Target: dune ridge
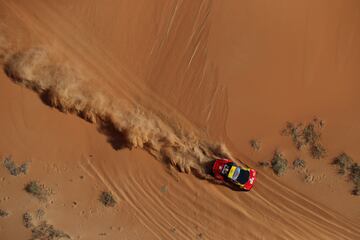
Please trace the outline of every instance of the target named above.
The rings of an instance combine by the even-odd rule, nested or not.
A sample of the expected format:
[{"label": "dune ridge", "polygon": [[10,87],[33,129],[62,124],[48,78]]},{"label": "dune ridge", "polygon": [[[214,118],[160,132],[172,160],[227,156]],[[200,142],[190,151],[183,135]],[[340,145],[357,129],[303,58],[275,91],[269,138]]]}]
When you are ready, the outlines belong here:
[{"label": "dune ridge", "polygon": [[180,172],[192,173],[201,178],[212,180],[208,170],[209,165],[215,157],[222,157],[231,158],[231,155],[224,144],[213,143],[201,138],[193,133],[180,127],[176,128],[172,124],[168,124],[153,113],[147,111],[142,106],[132,104],[116,99],[89,80],[83,78],[79,72],[67,64],[59,64],[44,46],[8,54],[4,57],[4,71],[13,81],[35,91],[46,104],[63,112],[75,114],[88,121],[97,124],[101,132],[107,135],[114,148],[119,149],[123,147],[132,148],[142,148],[158,159],[162,160],[177,168]]}]

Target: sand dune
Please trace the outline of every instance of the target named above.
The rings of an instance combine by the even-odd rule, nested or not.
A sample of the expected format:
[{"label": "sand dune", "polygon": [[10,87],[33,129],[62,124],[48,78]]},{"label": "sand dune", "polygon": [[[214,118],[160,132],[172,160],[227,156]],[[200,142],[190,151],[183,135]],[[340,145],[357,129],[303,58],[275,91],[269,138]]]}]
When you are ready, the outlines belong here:
[{"label": "sand dune", "polygon": [[[0,157],[11,154],[18,163],[31,159],[29,173],[15,178],[0,167],[0,206],[11,213],[0,221],[0,235],[6,239],[30,239],[30,231],[22,226],[21,217],[24,212],[45,208],[47,221],[76,239],[357,239],[360,234],[359,198],[351,195],[351,186],[330,163],[337,154],[346,150],[357,162],[360,156],[357,144],[360,139],[358,106],[359,50],[359,5],[357,1],[275,1],[270,4],[265,1],[146,1],[95,1],[0,1],[0,43],[0,58],[4,71],[0,75],[0,124]],[[256,168],[259,172],[255,188],[249,193],[238,192],[212,182],[205,167],[217,156],[230,157]],[[279,134],[287,121],[302,122],[311,120],[315,115],[322,117],[326,125],[321,139],[328,152],[323,160],[312,160],[306,150],[297,151],[289,138]],[[283,177],[277,177],[271,170],[258,167],[257,161],[269,161],[276,149],[283,151],[289,162],[299,157],[306,160],[308,173],[315,177],[312,183],[304,183],[304,173],[289,169]],[[25,194],[22,187],[30,180],[39,180],[52,188],[54,193],[47,203],[41,203]],[[106,190],[113,193],[118,203],[114,208],[105,208],[98,201],[99,193]],[[259,138],[263,143],[259,153],[250,148],[249,140]]]}]

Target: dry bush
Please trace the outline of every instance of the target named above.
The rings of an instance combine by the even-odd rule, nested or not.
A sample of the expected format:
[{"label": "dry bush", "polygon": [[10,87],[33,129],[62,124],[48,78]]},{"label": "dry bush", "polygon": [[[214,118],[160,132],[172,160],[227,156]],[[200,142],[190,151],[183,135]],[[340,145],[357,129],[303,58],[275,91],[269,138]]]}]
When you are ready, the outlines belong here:
[{"label": "dry bush", "polygon": [[23,221],[23,226],[29,229],[31,229],[31,233],[32,233],[30,240],[63,240],[67,239],[70,240],[71,238],[70,236],[62,231],[55,228],[54,227],[54,226],[49,224],[45,221],[40,221],[44,215],[45,213],[42,209],[38,209],[35,213],[35,218],[36,216],[35,222],[32,215],[30,212],[25,212],[22,217]]},{"label": "dry bush", "polygon": [[339,174],[344,175],[349,167],[352,165],[353,161],[351,157],[345,153],[342,153],[334,159],[332,163],[335,165],[337,165],[339,168]]},{"label": "dry bush", "polygon": [[360,167],[358,163],[354,163],[353,159],[347,154],[346,153],[342,153],[336,157],[332,162],[333,164],[338,166],[339,170],[338,169],[338,174],[345,175],[347,172],[350,179],[353,183],[354,184],[354,188],[352,192],[354,195],[359,196],[360,194]]},{"label": "dry bush", "polygon": [[305,168],[306,164],[305,160],[301,159],[297,158],[299,159],[295,159],[293,162],[293,166],[296,170],[297,169]]},{"label": "dry bush", "polygon": [[71,237],[67,234],[62,231],[57,229],[52,225],[49,224],[45,222],[42,222],[42,223],[32,229],[32,236],[30,240],[60,240],[71,239]]},{"label": "dry bush", "polygon": [[287,170],[288,162],[284,157],[279,151],[276,151],[274,154],[273,158],[271,162],[271,165],[273,170],[275,174],[279,176],[283,175],[286,171]]},{"label": "dry bush", "polygon": [[16,176],[20,175],[21,174],[26,174],[28,171],[29,165],[28,163],[24,163],[19,166],[18,167],[12,159],[11,156],[6,156],[4,160],[4,165],[7,170],[8,170],[11,175]]},{"label": "dry bush", "polygon": [[31,228],[34,227],[32,220],[33,220],[32,216],[29,212],[25,212],[27,213],[24,213],[22,218],[23,220],[23,226],[27,228]]},{"label": "dry bush", "polygon": [[259,161],[258,164],[259,167],[265,168],[270,167],[270,163],[268,162],[263,161]]},{"label": "dry bush", "polygon": [[312,144],[317,143],[320,139],[321,134],[319,130],[317,129],[315,123],[313,122],[311,122],[307,124],[302,131],[302,135],[305,146],[307,144]]},{"label": "dry bush", "polygon": [[304,145],[302,135],[303,124],[301,123],[296,124],[291,122],[287,122],[286,125],[286,126],[282,131],[282,135],[289,136],[290,136],[297,149],[301,149],[303,146]]},{"label": "dry bush", "polygon": [[102,204],[107,207],[114,207],[116,204],[117,203],[114,198],[112,194],[113,193],[107,192],[105,192],[105,191],[100,194],[100,198],[99,199]]},{"label": "dry bush", "polygon": [[4,210],[0,209],[0,218],[6,217],[10,214]]},{"label": "dry bush", "polygon": [[304,125],[303,123],[296,123],[287,122],[285,129],[282,130],[282,135],[289,136],[291,137],[294,144],[298,150],[302,149],[304,147],[308,147],[311,156],[316,159],[320,159],[326,156],[326,150],[320,142],[321,138],[321,131],[324,126],[324,122],[317,118]]},{"label": "dry bush", "polygon": [[354,184],[355,185],[352,193],[357,196],[359,196],[360,194],[360,167],[358,163],[355,163],[350,166],[350,177]]},{"label": "dry bush", "polygon": [[25,191],[42,201],[44,201],[52,194],[52,190],[48,188],[44,185],[36,181],[31,181],[25,185]]},{"label": "dry bush", "polygon": [[310,152],[311,156],[315,159],[320,159],[325,157],[326,155],[326,149],[319,143],[315,143],[313,144],[312,144],[310,148]]},{"label": "dry bush", "polygon": [[261,149],[261,141],[255,139],[251,139],[253,140],[250,140],[250,146],[256,151],[260,151]]}]

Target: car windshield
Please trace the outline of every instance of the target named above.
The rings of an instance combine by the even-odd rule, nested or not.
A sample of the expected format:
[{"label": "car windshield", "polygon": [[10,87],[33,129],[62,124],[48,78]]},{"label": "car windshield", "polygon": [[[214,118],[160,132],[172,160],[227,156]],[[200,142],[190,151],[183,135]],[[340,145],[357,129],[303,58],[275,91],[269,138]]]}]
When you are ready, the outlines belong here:
[{"label": "car windshield", "polygon": [[241,184],[245,184],[249,179],[250,172],[247,170],[242,169],[240,172],[240,174],[238,176],[237,181]]},{"label": "car windshield", "polygon": [[234,172],[233,177],[232,175],[232,180],[236,181],[236,180],[238,177],[240,173],[240,169],[241,168],[237,167]]}]

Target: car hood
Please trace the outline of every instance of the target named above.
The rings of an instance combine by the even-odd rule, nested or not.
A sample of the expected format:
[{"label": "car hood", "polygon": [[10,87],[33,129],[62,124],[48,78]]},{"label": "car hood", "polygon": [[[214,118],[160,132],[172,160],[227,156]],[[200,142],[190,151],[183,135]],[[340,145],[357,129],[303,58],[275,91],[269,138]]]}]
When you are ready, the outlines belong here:
[{"label": "car hood", "polygon": [[249,172],[250,172],[249,179],[246,183],[245,185],[244,183],[244,189],[246,190],[250,190],[253,186],[256,180],[256,170],[252,169],[250,169]]}]

